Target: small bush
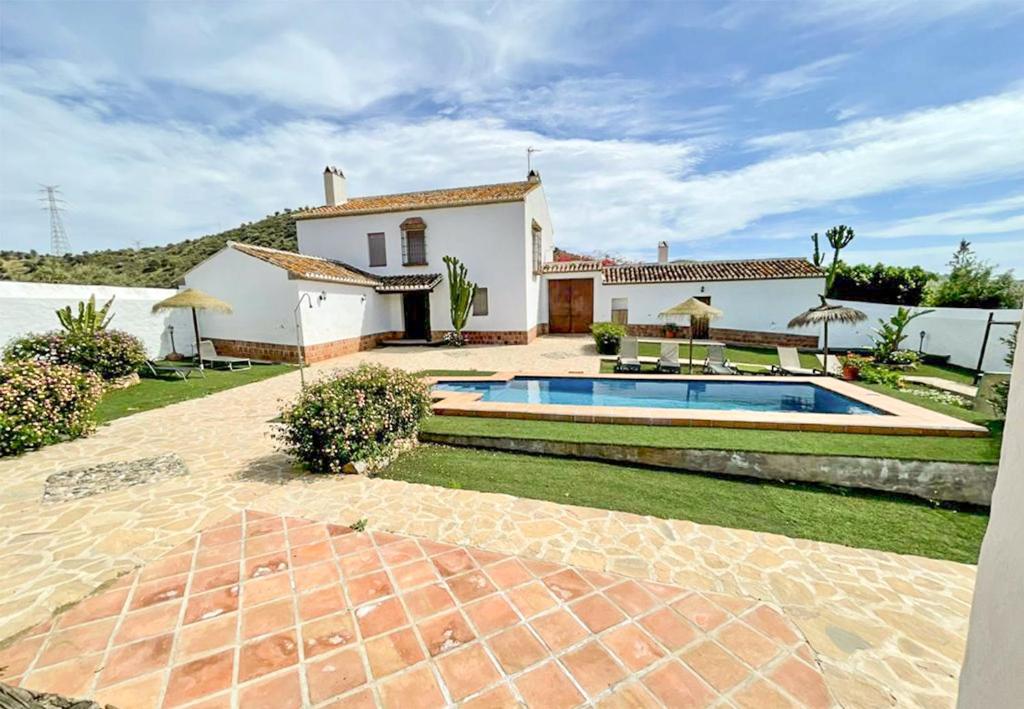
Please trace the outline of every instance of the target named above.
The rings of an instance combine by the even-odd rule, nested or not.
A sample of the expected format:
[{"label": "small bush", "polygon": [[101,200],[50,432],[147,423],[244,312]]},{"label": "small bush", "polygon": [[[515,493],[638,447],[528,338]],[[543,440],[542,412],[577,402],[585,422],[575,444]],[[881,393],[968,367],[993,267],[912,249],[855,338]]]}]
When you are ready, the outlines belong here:
[{"label": "small bush", "polygon": [[916,351],[910,350],[896,350],[889,353],[887,357],[883,360],[878,360],[885,364],[907,368],[913,368],[920,362],[920,356]]},{"label": "small bush", "polygon": [[275,435],[280,447],[300,460],[313,471],[339,473],[347,463],[354,461],[369,461],[385,456],[397,440],[414,437],[423,419],[430,414],[430,389],[419,379],[409,373],[376,365],[365,364],[356,369],[336,375],[308,386],[295,402],[283,410],[281,420],[283,425]]},{"label": "small bush", "polygon": [[863,381],[870,383],[878,384],[894,388],[902,388],[903,384],[900,372],[883,365],[873,362],[867,362],[860,365],[858,378]]},{"label": "small bush", "polygon": [[98,376],[68,365],[54,365],[32,361],[19,361],[0,365],[0,456],[14,455],[25,451],[61,441],[77,438],[91,431],[94,427],[93,414],[102,393],[102,381]]},{"label": "small bush", "polygon": [[619,351],[621,338],[625,336],[627,331],[625,326],[621,324],[608,322],[601,323],[592,323],[591,330],[599,354],[617,354]]},{"label": "small bush", "polygon": [[124,331],[111,330],[85,334],[73,334],[62,332],[53,332],[27,335],[10,342],[4,350],[4,360],[9,361],[33,361],[61,365],[74,365],[85,371],[93,372],[108,380],[125,376],[138,370],[147,358],[144,346],[138,338]]}]

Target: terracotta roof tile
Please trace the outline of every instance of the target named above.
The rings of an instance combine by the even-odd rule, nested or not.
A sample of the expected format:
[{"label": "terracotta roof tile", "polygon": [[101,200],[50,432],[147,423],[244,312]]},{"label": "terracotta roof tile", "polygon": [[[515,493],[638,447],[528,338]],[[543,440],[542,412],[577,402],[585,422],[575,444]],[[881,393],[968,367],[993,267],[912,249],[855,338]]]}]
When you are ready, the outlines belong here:
[{"label": "terracotta roof tile", "polygon": [[380,277],[381,284],[376,286],[376,290],[381,293],[408,292],[412,291],[431,290],[441,282],[442,276],[438,274],[418,274],[414,275],[406,275],[384,276]]},{"label": "terracotta roof tile", "polygon": [[404,193],[351,198],[341,205],[317,207],[294,215],[297,220],[352,215],[476,205],[493,203],[514,202],[522,200],[528,192],[539,184],[527,181]]},{"label": "terracotta roof tile", "polygon": [[602,262],[598,260],[575,260],[573,261],[560,261],[548,262],[543,265],[543,273],[548,274],[602,271]]},{"label": "terracotta roof tile", "polygon": [[376,277],[341,262],[285,251],[235,242],[227,242],[231,247],[241,252],[272,264],[285,270],[294,277],[302,279],[343,283],[363,286],[374,287],[380,284],[380,280]]},{"label": "terracotta roof tile", "polygon": [[720,261],[681,262],[662,264],[642,264],[604,267],[604,283],[608,285],[702,281],[747,280],[803,278],[821,278],[825,273],[804,258],[776,258]]}]

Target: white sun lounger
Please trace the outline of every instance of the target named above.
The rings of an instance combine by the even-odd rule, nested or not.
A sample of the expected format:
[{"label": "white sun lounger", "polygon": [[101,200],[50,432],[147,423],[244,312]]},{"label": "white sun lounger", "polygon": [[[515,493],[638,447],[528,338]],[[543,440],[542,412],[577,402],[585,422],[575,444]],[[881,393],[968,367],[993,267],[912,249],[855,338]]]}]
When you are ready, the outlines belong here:
[{"label": "white sun lounger", "polygon": [[615,367],[615,372],[639,372],[641,368],[638,351],[638,340],[634,337],[623,337],[620,343],[620,350]]},{"label": "white sun lounger", "polygon": [[821,370],[803,367],[801,364],[798,351],[795,347],[787,347],[777,346],[777,353],[779,360],[779,365],[772,365],[772,372],[789,375],[808,376],[819,375],[823,373]]},{"label": "white sun lounger", "polygon": [[242,369],[246,369],[251,368],[252,364],[249,358],[225,356],[217,354],[213,341],[203,339],[200,343],[200,357],[202,362],[211,366],[218,364],[226,365],[229,370]]}]

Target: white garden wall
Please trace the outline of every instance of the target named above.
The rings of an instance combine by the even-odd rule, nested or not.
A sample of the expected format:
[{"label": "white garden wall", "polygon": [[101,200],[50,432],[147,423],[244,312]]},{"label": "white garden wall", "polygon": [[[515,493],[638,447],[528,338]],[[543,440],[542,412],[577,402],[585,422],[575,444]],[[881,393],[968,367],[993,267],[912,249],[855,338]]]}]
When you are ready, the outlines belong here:
[{"label": "white garden wall", "polygon": [[[923,351],[929,354],[950,355],[951,363],[971,368],[976,366],[989,312],[995,314],[994,320],[1021,322],[1022,310],[989,310],[962,308],[936,308],[935,312],[924,315],[912,321],[907,329],[908,336],[904,344],[905,349],[917,350],[921,343],[920,332],[924,331]],[[879,319],[889,319],[900,306],[865,302],[830,299],[829,303],[844,304],[868,314],[868,321],[854,325],[831,326],[829,331],[830,349],[870,347]],[[983,368],[987,371],[1008,371],[1003,359],[1008,351],[1001,339],[1012,332],[1013,326],[993,326],[988,342]]]},{"label": "white garden wall", "polygon": [[111,312],[115,315],[109,327],[129,332],[140,338],[151,358],[161,356],[171,351],[168,324],[175,327],[175,341],[179,352],[187,352],[192,339],[192,326],[187,312],[174,311],[152,314],[151,309],[154,304],[176,293],[174,289],[120,287],[92,285],[33,283],[2,281],[0,285],[0,346],[16,337],[32,332],[41,332],[60,329],[55,310],[69,305],[76,311],[78,302],[88,301],[90,295],[94,295],[98,306],[115,296]]}]

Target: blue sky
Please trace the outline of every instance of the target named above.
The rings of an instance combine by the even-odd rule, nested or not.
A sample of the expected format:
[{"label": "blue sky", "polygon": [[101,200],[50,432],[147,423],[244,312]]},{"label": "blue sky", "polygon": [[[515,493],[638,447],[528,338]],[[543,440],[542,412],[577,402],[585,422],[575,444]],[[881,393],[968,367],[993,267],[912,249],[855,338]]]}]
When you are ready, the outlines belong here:
[{"label": "blue sky", "polygon": [[356,195],[523,179],[526,146],[534,146],[555,222],[556,243],[569,249],[651,260],[658,240],[669,240],[674,258],[741,258],[809,253],[809,234],[845,222],[858,232],[848,260],[944,267],[960,238],[969,238],[983,257],[1024,274],[1024,4],[978,0],[887,0],[883,2],[589,3],[498,1],[483,3],[4,3],[0,23],[0,249],[47,249],[49,226],[36,192],[40,183],[59,183],[68,202],[66,225],[75,251],[171,242],[229,228],[280,209],[321,203],[323,165],[341,165]]}]

